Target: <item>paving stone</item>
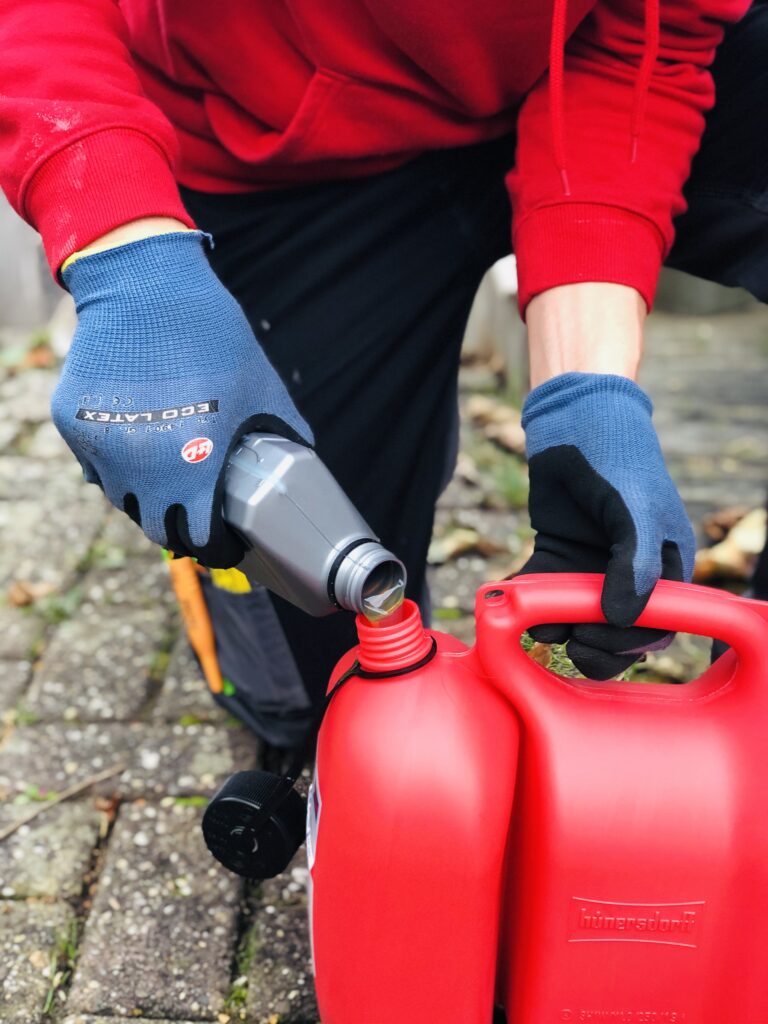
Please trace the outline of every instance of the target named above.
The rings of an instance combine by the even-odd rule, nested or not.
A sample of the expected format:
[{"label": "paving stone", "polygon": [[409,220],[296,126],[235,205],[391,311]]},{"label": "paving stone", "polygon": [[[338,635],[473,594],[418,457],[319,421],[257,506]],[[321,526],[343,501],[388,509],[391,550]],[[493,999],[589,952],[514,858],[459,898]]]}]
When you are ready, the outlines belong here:
[{"label": "paving stone", "polygon": [[17,608],[0,601],[0,658],[20,660],[27,658],[33,647],[40,639],[43,633],[44,625],[41,619],[30,609]]},{"label": "paving stone", "polygon": [[229,986],[232,952],[236,937],[241,881],[219,866],[205,848],[199,826],[200,808],[184,806],[129,805],[122,808],[112,834],[96,897],[87,923],[68,1004],[76,1012],[116,1016],[208,1020],[222,1008]]},{"label": "paving stone", "polygon": [[307,911],[307,872],[305,854],[302,848],[287,872],[260,885],[258,905],[253,926],[255,930],[255,951],[249,974],[247,1005],[248,1019],[256,1024],[264,1024],[276,1018],[283,1024],[316,1024],[318,1013],[314,993],[309,942]]},{"label": "paving stone", "polygon": [[31,664],[27,661],[0,661],[0,715],[15,708],[27,687],[31,672]]},{"label": "paving stone", "polygon": [[182,635],[174,646],[159,696],[152,710],[152,721],[183,722],[187,719],[195,719],[202,722],[224,722],[229,719],[225,710],[215,703],[186,637]]},{"label": "paving stone", "polygon": [[455,637],[465,644],[469,647],[473,646],[475,641],[475,621],[474,616],[466,615],[461,615],[457,618],[444,618],[437,616],[433,616],[432,629],[438,632],[443,632]]},{"label": "paving stone", "polygon": [[110,509],[106,517],[100,539],[108,546],[122,550],[127,555],[147,555],[153,557],[159,556],[161,550],[147,538],[138,525],[131,520],[127,515],[115,509]]},{"label": "paving stone", "polygon": [[13,539],[13,544],[4,544],[0,552],[0,586],[6,585],[13,579],[36,583],[45,582],[60,590],[71,584],[76,568],[86,554],[99,529],[105,501],[100,491],[92,496],[86,489],[78,503],[57,507],[34,499],[0,502],[0,536]]},{"label": "paving stone", "polygon": [[203,724],[187,725],[156,725],[146,732],[136,751],[132,763],[121,780],[122,792],[128,796],[166,797],[189,796],[201,794],[212,795],[232,772],[256,767],[257,741],[242,727],[219,727]]},{"label": "paving stone", "polygon": [[53,466],[42,460],[19,456],[3,455],[0,459],[0,501],[27,499],[53,501],[60,504],[67,504],[77,501],[81,493],[89,494],[97,489],[83,480],[82,471],[74,457],[70,455],[70,461]]},{"label": "paving stone", "polygon": [[[98,607],[111,606],[111,615],[116,614],[116,606],[135,606],[155,609],[159,613],[161,609],[172,610],[177,606],[166,566],[158,555],[154,557],[125,555],[119,556],[115,550],[112,555],[112,567],[99,567],[88,572],[80,584],[83,597],[84,611],[90,604]],[[97,540],[96,549],[100,546]]]},{"label": "paving stone", "polygon": [[765,463],[768,452],[768,410],[764,413],[762,422],[751,419],[746,422],[740,422],[731,415],[720,417],[705,413],[700,407],[687,413],[680,409],[668,408],[655,417],[655,423],[667,454],[704,456],[709,455],[730,455],[740,460]]},{"label": "paving stone", "polygon": [[[135,756],[148,727],[138,724],[99,723],[80,725],[55,723],[16,727],[0,748],[0,801],[24,792],[30,786],[46,792],[57,792],[88,779],[92,776],[115,765],[128,764]],[[120,778],[116,776],[94,788],[93,792],[111,794],[120,792]]]},{"label": "paving stone", "polygon": [[459,477],[454,476],[439,498],[437,505],[438,509],[475,508],[480,504],[499,507],[500,503],[493,493],[491,486],[485,487],[468,483]]},{"label": "paving stone", "polygon": [[[161,1020],[154,1018],[150,1019],[148,1018],[131,1016],[129,1019],[112,1016],[105,1017],[101,1016],[95,1016],[88,1014],[76,1014],[63,1019],[62,1024],[197,1024],[197,1021]],[[217,1018],[211,1017],[207,1020],[213,1021]],[[198,1018],[199,1021],[204,1018]]]},{"label": "paving stone", "polygon": [[137,717],[148,698],[151,686],[150,674],[157,657],[168,637],[168,620],[161,610],[125,606],[117,609],[103,602],[79,609],[77,616],[59,625],[34,677],[25,701],[25,708],[43,720],[93,721],[98,720],[127,720]]},{"label": "paving stone", "polygon": [[[490,510],[474,507],[448,509],[444,508],[438,509],[435,518],[434,537],[440,537],[456,527],[476,530],[481,539],[489,541],[496,546],[504,548],[513,556],[518,554],[522,546],[520,537],[521,523],[521,515],[515,512]],[[525,515],[525,526],[528,521]]]},{"label": "paving stone", "polygon": [[76,461],[71,451],[51,420],[40,425],[24,446],[24,455],[30,458],[46,460],[56,459]]},{"label": "paving stone", "polygon": [[[79,897],[90,863],[92,852],[98,841],[102,815],[90,801],[70,801],[49,808],[0,844],[0,897],[27,897],[73,899]],[[29,813],[31,805],[6,803],[0,809],[0,827],[8,825]]]},{"label": "paving stone", "polygon": [[0,422],[0,451],[8,450],[13,444],[20,434],[20,424],[11,421]]},{"label": "paving stone", "polygon": [[501,374],[488,363],[479,363],[475,364],[466,364],[461,366],[459,374],[459,388],[462,393],[497,392],[501,385]]},{"label": "paving stone", "polygon": [[213,793],[233,771],[254,767],[257,753],[256,740],[242,728],[217,728],[211,725],[156,725],[101,722],[76,725],[54,723],[17,727],[0,749],[0,800],[23,793],[31,786],[55,792],[84,781],[112,766],[123,764],[127,766],[123,773],[93,787],[88,793],[134,797],[190,796]]},{"label": "paving stone", "polygon": [[0,384],[0,404],[3,408],[5,417],[16,422],[27,423],[44,423],[50,418],[50,402],[52,393],[58,381],[59,376],[58,372],[49,370],[27,370],[10,377]]},{"label": "paving stone", "polygon": [[60,904],[29,904],[18,901],[0,901],[0,1020],[5,1024],[42,1024],[44,1004],[53,974],[52,962],[56,955],[57,943],[68,934],[74,915],[68,906]]},{"label": "paving stone", "polygon": [[428,577],[432,607],[436,608],[458,609],[468,614],[473,613],[476,591],[483,584],[489,581],[503,579],[510,572],[511,557],[496,557],[488,559],[478,555],[468,555],[459,557],[440,566],[428,567]]},{"label": "paving stone", "polygon": [[[63,1019],[62,1024],[197,1024],[197,1021],[161,1020],[154,1018],[150,1019],[148,1018],[131,1016],[129,1019],[112,1016],[105,1017],[101,1016],[95,1016],[88,1014],[76,1014]],[[208,1020],[214,1021],[217,1019],[211,1016]],[[204,1018],[198,1018],[199,1021]]]}]

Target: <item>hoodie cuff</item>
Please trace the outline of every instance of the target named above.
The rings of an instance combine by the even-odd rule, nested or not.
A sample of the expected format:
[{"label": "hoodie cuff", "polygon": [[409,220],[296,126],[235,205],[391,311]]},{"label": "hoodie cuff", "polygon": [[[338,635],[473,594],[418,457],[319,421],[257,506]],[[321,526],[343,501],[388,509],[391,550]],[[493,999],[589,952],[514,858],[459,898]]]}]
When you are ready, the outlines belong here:
[{"label": "hoodie cuff", "polygon": [[142,218],[156,216],[175,218],[189,227],[196,226],[184,207],[167,157],[155,142],[146,135],[133,129],[115,128],[94,133],[68,145],[46,161],[29,181],[24,198],[24,215],[41,234],[47,258],[55,277],[65,258],[117,227]]},{"label": "hoodie cuff", "polygon": [[529,301],[542,292],[561,285],[585,282],[603,282],[623,284],[636,289],[651,309],[664,252],[664,244],[658,229],[645,218],[622,208],[601,204],[570,202],[542,208],[531,212],[515,227],[513,241],[518,267],[518,301],[523,320]]}]

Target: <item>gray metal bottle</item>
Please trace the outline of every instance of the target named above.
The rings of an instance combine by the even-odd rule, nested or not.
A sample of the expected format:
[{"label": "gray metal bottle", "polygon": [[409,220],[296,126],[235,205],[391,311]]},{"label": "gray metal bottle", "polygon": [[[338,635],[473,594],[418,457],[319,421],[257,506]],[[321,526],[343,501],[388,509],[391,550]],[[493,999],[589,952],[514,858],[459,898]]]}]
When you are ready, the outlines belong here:
[{"label": "gray metal bottle", "polygon": [[231,456],[227,471],[224,498],[224,518],[246,541],[250,549],[238,567],[252,583],[260,584],[313,616],[323,616],[341,608],[365,614],[371,620],[382,618],[403,603],[406,575],[403,564],[382,545],[314,451],[276,435],[254,433],[243,437]]}]

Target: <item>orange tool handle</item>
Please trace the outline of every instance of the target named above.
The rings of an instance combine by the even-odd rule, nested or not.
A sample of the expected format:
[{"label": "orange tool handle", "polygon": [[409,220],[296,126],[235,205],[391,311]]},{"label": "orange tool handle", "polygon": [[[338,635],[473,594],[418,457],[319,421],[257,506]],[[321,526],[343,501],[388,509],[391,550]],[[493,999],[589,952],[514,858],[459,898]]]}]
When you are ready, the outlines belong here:
[{"label": "orange tool handle", "polygon": [[203,594],[198,567],[192,558],[171,558],[168,563],[172,584],[180,607],[188,638],[199,660],[210,690],[214,693],[221,693],[223,689],[223,679],[217,658],[215,638],[210,618]]}]

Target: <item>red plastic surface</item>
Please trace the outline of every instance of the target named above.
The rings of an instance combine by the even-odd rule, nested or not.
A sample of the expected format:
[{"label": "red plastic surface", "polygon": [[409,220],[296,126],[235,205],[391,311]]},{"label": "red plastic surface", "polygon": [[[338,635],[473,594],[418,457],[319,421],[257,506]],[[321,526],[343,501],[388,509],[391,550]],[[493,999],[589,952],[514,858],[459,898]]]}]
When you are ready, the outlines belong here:
[{"label": "red plastic surface", "polygon": [[[517,758],[517,725],[510,707],[498,691],[478,679],[474,656],[454,638],[436,633],[438,654],[420,670],[390,679],[349,679],[335,696],[326,715],[319,740],[316,768],[321,803],[313,878],[312,926],[318,1000],[323,1024],[447,1024],[491,1023],[502,877]],[[357,649],[340,662],[333,680],[346,670],[358,654]]]},{"label": "red plastic surface", "polygon": [[672,583],[659,584],[641,621],[644,625],[721,637],[734,648],[699,679],[681,686],[559,679],[529,659],[518,645],[521,632],[537,622],[600,621],[601,576],[522,577],[482,588],[477,597],[477,648],[462,653],[450,638],[440,637],[437,658],[416,673],[383,680],[350,680],[334,699],[320,737],[318,768],[322,805],[314,869],[314,940],[322,1024],[490,1024],[493,982],[511,1024],[614,1022],[621,1024],[768,1024],[768,772],[764,753],[768,728],[767,607],[704,588]]}]

